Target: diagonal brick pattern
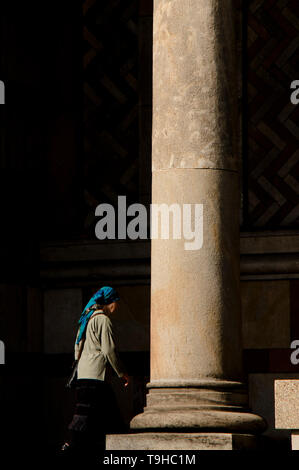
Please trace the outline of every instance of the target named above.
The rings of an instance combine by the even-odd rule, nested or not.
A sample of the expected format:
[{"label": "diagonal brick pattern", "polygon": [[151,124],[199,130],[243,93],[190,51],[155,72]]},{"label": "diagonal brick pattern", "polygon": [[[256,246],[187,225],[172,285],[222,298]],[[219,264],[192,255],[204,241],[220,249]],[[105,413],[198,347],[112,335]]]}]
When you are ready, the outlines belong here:
[{"label": "diagonal brick pattern", "polygon": [[[242,81],[246,80],[248,100],[248,145],[243,154],[243,158],[247,158],[241,190],[242,194],[241,224],[249,228],[273,229],[282,228],[295,228],[299,226],[299,180],[298,119],[299,107],[290,102],[290,83],[297,78],[299,24],[297,0],[252,0],[248,3],[243,0],[234,0],[236,12],[238,63],[238,92],[240,119],[239,134],[239,151],[241,155],[242,130]],[[114,1],[104,0],[85,0],[83,5],[84,23],[84,86],[85,146],[83,163],[85,196],[85,228],[91,227],[94,222],[94,206],[101,202],[116,203],[117,194],[125,194],[132,202],[139,200],[140,182],[138,178],[139,167],[138,154],[141,124],[137,109],[140,102],[140,66],[138,55],[138,31],[140,8],[147,2],[143,0]],[[246,46],[248,75],[242,77],[241,52]],[[242,27],[247,29],[247,45],[242,42]],[[241,19],[246,7],[246,23]]]},{"label": "diagonal brick pattern", "polygon": [[298,147],[299,131],[299,106],[293,105],[290,101],[291,90],[290,85],[292,81],[298,78],[299,46],[299,17],[298,2],[293,0],[256,0],[249,3],[248,14],[247,36],[248,58],[248,199],[249,203],[247,224],[252,227],[258,227],[270,229],[299,227],[299,151]]},{"label": "diagonal brick pattern", "polygon": [[119,0],[86,0],[83,5],[84,25],[83,33],[84,45],[83,55],[84,75],[84,158],[83,164],[85,196],[85,229],[91,229],[94,225],[94,207],[99,203],[108,202],[113,204],[117,202],[117,195],[126,195],[129,201],[138,201],[138,82],[138,0],[128,0],[124,2]]}]

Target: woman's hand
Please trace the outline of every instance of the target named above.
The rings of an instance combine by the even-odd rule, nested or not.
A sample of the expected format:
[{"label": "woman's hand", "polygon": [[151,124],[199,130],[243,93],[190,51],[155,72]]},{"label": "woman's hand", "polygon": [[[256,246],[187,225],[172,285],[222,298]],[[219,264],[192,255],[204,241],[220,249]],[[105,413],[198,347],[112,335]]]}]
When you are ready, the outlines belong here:
[{"label": "woman's hand", "polygon": [[121,378],[121,379],[123,383],[124,387],[127,387],[130,381],[130,379],[128,375],[126,374],[124,374]]}]

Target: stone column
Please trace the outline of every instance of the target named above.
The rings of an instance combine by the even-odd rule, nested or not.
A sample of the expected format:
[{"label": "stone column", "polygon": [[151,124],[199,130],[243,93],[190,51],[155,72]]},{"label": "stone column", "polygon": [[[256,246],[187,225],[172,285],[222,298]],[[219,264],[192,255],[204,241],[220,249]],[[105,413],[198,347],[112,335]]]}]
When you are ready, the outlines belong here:
[{"label": "stone column", "polygon": [[[249,412],[242,368],[242,355],[239,253],[239,203],[240,199],[239,168],[236,140],[237,119],[236,90],[235,41],[233,31],[234,12],[230,0],[155,0],[153,44],[153,125],[152,148],[152,203],[203,204],[203,246],[197,250],[185,250],[185,240],[152,240],[151,267],[151,376],[146,406],[143,413],[135,417],[130,424],[133,433],[125,444],[119,440],[115,448],[175,449],[202,448],[232,448],[249,445],[254,434],[265,429],[264,419]],[[247,434],[247,445],[242,439]]]}]

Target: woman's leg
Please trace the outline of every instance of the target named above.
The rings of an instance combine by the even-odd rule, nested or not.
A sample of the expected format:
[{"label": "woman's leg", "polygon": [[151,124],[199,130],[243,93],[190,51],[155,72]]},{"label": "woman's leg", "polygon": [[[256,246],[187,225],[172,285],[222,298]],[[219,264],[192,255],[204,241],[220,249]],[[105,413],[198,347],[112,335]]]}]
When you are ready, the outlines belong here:
[{"label": "woman's leg", "polygon": [[114,392],[110,384],[106,382],[87,379],[79,379],[76,388],[76,394],[77,394],[75,411],[72,421],[68,427],[70,435],[68,453],[82,454],[82,452],[93,454],[101,454],[105,449],[105,437],[107,433],[125,432],[126,430]]},{"label": "woman's leg", "polygon": [[75,410],[72,421],[69,426],[70,440],[69,442],[72,452],[79,453],[90,451],[94,439],[92,425],[91,427],[92,417],[94,410],[94,396],[95,386],[94,381],[87,379],[81,379],[77,380],[76,393],[77,396]]}]

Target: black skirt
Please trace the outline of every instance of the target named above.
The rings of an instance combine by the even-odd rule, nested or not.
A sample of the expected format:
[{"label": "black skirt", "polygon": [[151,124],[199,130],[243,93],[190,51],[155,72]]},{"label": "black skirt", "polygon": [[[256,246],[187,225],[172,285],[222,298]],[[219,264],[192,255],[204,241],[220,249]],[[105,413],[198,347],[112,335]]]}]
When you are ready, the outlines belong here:
[{"label": "black skirt", "polygon": [[78,379],[76,386],[76,404],[73,418],[68,428],[72,433],[76,435],[76,439],[80,436],[85,439],[92,440],[103,439],[104,435],[108,433],[120,432],[124,432],[124,425],[119,408],[112,389],[110,385],[106,382],[98,380],[86,379]]}]

